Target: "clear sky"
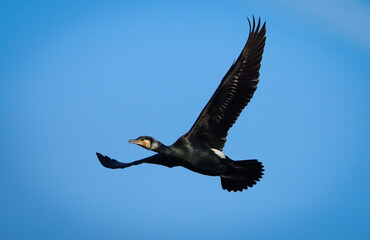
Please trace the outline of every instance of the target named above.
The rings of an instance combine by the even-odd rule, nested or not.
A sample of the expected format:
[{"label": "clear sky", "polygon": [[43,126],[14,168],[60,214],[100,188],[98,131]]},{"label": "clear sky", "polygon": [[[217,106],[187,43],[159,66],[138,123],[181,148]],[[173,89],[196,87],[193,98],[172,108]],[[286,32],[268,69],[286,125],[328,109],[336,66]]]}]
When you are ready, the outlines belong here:
[{"label": "clear sky", "polygon": [[[370,150],[369,146],[370,130],[370,67],[370,2],[363,0],[333,0],[293,1],[289,0],[179,1],[20,1],[0,1],[0,153],[0,239],[10,239],[231,239],[370,239]],[[264,179],[252,188],[241,193],[232,193],[222,190],[219,178],[200,175],[181,168],[168,168],[152,165],[142,165],[122,170],[110,170],[102,167],[95,155],[97,151],[122,161],[128,162],[152,155],[146,150],[127,143],[128,139],[148,134],[167,144],[171,144],[189,129],[242,48],[248,36],[247,18],[253,14],[267,21],[267,40],[261,68],[260,83],[254,97],[231,130],[224,152],[234,160],[256,158],[263,162],[266,169]]]}]

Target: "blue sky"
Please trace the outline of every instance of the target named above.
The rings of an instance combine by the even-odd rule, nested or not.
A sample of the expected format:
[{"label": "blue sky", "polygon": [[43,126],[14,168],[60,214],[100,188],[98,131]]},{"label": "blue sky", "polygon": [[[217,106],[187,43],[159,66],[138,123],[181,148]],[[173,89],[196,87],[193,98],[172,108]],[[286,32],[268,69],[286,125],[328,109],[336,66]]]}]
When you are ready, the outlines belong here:
[{"label": "blue sky", "polygon": [[[370,2],[357,0],[294,1],[286,0],[243,1],[88,1],[0,1],[0,131],[0,147],[2,158],[0,165],[0,239],[370,239],[369,147],[370,32],[367,24],[370,20]],[[170,169],[159,166],[143,165],[122,170],[111,170],[101,167],[95,155],[96,150],[127,163],[148,156],[150,152],[127,143],[128,139],[144,135],[152,136],[169,145],[189,129],[242,48],[248,36],[247,18],[253,14],[267,21],[267,40],[262,63],[259,89],[230,132],[224,152],[234,160],[256,158],[265,164],[265,176],[255,187],[241,193],[230,193],[222,190],[219,179],[200,175],[181,168]]]}]

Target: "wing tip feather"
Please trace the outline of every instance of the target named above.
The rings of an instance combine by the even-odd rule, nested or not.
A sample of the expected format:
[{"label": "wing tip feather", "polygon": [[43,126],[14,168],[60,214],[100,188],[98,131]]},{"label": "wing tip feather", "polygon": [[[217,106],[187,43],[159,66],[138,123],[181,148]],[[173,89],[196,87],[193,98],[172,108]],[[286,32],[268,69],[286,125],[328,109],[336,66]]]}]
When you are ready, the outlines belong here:
[{"label": "wing tip feather", "polygon": [[263,35],[265,34],[266,30],[266,21],[262,22],[264,23],[262,25],[261,17],[258,17],[258,21],[256,25],[256,20],[254,15],[252,15],[252,23],[249,17],[247,17],[249,28],[249,33],[263,33]]}]

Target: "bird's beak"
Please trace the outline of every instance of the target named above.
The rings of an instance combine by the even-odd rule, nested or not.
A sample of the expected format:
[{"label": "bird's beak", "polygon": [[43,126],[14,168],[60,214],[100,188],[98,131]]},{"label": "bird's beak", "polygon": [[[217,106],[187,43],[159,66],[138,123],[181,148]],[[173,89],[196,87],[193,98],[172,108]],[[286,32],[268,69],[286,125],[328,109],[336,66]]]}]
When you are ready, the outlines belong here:
[{"label": "bird's beak", "polygon": [[146,142],[141,140],[131,139],[130,138],[129,143],[136,144],[140,146],[145,147],[146,146]]}]

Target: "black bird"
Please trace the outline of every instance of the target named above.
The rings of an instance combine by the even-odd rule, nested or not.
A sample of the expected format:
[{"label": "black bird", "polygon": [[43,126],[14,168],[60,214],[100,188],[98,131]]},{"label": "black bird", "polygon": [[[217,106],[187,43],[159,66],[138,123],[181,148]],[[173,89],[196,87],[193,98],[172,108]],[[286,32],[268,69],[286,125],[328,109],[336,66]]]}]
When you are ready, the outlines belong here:
[{"label": "black bird", "polygon": [[136,161],[129,163],[123,163],[97,153],[98,158],[103,166],[111,169],[124,168],[145,163],[157,164],[169,167],[181,166],[198,173],[211,176],[220,176],[222,188],[231,191],[241,191],[256,184],[262,176],[264,171],[262,163],[254,159],[250,160],[233,161],[222,152],[228,132],[237,119],[241,112],[251,99],[257,87],[258,82],[260,65],[265,44],[266,22],[261,27],[261,20],[259,19],[257,25],[254,17],[252,24],[248,18],[249,26],[249,36],[247,42],[238,58],[233,64],[222,80],[219,86],[195,122],[189,132],[179,138],[174,144],[167,146],[158,141],[152,137],[146,136],[141,136],[134,140],[129,140],[129,143],[136,144],[144,148],[157,152],[155,155]]}]

